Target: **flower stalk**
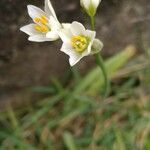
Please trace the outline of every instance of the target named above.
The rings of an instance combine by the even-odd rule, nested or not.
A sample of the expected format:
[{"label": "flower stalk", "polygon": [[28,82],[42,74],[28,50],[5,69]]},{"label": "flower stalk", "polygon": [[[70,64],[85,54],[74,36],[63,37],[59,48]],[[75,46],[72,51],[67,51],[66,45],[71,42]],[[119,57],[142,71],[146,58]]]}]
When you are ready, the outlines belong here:
[{"label": "flower stalk", "polygon": [[[104,97],[107,97],[109,94],[110,85],[107,73],[105,66],[104,61],[101,55],[99,54],[101,53],[97,53],[93,56],[95,56],[95,61],[97,65],[101,68],[104,78],[105,83],[104,86]],[[94,32],[95,28],[95,22],[94,17],[90,16],[91,26],[91,28]]]}]

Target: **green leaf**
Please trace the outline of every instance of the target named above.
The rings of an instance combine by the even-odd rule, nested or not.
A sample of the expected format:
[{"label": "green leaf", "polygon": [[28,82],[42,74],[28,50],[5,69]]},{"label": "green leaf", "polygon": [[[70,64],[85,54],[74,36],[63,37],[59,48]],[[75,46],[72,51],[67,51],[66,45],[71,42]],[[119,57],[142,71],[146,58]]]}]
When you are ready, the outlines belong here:
[{"label": "green leaf", "polygon": [[63,134],[63,139],[66,146],[68,150],[77,150],[77,149],[74,142],[73,136],[70,134],[72,133],[66,132]]}]

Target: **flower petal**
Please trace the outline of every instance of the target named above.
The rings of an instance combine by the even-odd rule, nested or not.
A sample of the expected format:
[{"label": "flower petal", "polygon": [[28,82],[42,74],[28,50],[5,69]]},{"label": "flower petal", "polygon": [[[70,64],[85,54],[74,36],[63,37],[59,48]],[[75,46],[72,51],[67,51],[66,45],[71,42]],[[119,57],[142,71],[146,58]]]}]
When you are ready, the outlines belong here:
[{"label": "flower petal", "polygon": [[45,12],[39,8],[33,5],[29,5],[27,6],[28,10],[28,13],[30,17],[34,20],[36,17],[43,16],[47,16]]},{"label": "flower petal", "polygon": [[99,5],[101,1],[102,0],[92,0],[92,3],[96,9],[97,9],[97,8]]},{"label": "flower petal", "polygon": [[67,54],[67,55],[71,55],[72,54],[72,50],[73,52],[74,50],[71,45],[70,43],[63,43],[61,49],[61,51]]},{"label": "flower petal", "polygon": [[88,48],[86,49],[88,49],[88,53],[91,53],[91,48],[96,35],[96,32],[95,31],[87,30],[86,29],[85,36],[87,36],[88,37],[90,41],[89,42]]},{"label": "flower petal", "polygon": [[63,28],[68,29],[72,26],[71,25],[70,23],[62,23]]},{"label": "flower petal", "polygon": [[62,48],[61,46],[61,51],[65,53],[69,56],[69,62],[71,66],[75,65],[78,61],[79,62],[82,57],[83,57],[81,53],[77,53],[72,47],[70,43],[63,43]]},{"label": "flower petal", "polygon": [[57,19],[57,17],[53,7],[50,0],[45,0],[45,11],[48,16],[52,16],[56,18],[54,19]]},{"label": "flower petal", "polygon": [[35,27],[34,29],[35,24],[31,24],[24,26],[20,28],[21,31],[31,36],[32,35],[38,34],[38,32],[36,32]]},{"label": "flower petal", "polygon": [[70,29],[60,29],[58,33],[62,41],[66,43],[69,42],[70,42],[70,41],[72,37],[72,33],[71,35]]},{"label": "flower petal", "polygon": [[85,31],[85,27],[80,23],[75,21],[71,24],[71,27],[70,28],[73,35],[83,35]]},{"label": "flower petal", "polygon": [[89,39],[94,40],[95,36],[96,36],[96,32],[95,31],[87,30],[86,31],[84,35],[89,38]]},{"label": "flower petal", "polygon": [[88,9],[90,5],[91,1],[92,0],[80,0],[80,3],[83,8]]},{"label": "flower petal", "polygon": [[53,31],[60,29],[61,28],[61,24],[52,16],[50,16],[49,23],[51,30],[55,30]]},{"label": "flower petal", "polygon": [[58,39],[59,37],[58,33],[54,31],[51,31],[47,33],[46,36],[48,38],[52,40],[53,41]]},{"label": "flower petal", "polygon": [[73,66],[77,63],[82,59],[82,55],[70,55],[69,62],[71,67],[72,66]]},{"label": "flower petal", "polygon": [[40,42],[48,41],[52,41],[52,39],[47,38],[46,35],[42,34],[38,34],[40,35],[34,35],[29,37],[28,39],[29,41]]}]

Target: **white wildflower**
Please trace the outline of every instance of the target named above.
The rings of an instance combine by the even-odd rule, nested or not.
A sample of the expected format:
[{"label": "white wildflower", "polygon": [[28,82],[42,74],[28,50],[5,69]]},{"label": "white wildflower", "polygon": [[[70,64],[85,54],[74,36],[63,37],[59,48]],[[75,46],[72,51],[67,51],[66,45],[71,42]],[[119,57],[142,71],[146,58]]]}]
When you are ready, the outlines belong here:
[{"label": "white wildflower", "polygon": [[44,11],[37,7],[32,5],[28,5],[27,7],[28,9],[28,13],[31,18],[32,18],[34,23],[32,23],[21,28],[19,29],[22,31],[29,35],[29,36],[28,40],[31,41],[39,42],[48,41],[53,41],[58,39],[59,38],[57,30],[61,28],[61,25],[58,20],[55,12],[50,1],[51,0],[45,0],[45,9]]},{"label": "white wildflower", "polygon": [[[100,41],[95,39],[96,33],[95,31],[86,30],[84,26],[80,23],[75,21],[75,22],[72,23],[69,28],[61,29],[59,33],[60,38],[62,39],[63,43],[61,50],[62,51],[68,55],[70,56],[69,61],[71,66],[75,65],[78,62],[85,56],[91,55],[92,54],[97,53],[102,49],[103,45]],[[95,44],[95,45],[92,44],[96,43]]]}]

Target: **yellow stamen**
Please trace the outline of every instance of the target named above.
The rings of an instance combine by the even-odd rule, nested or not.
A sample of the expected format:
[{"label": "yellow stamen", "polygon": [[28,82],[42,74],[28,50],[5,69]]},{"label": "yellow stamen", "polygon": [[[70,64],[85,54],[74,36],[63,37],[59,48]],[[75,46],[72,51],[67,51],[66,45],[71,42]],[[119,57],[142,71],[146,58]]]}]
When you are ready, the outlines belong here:
[{"label": "yellow stamen", "polygon": [[48,32],[49,30],[50,29],[46,26],[45,25],[41,26],[42,33],[43,32]]},{"label": "yellow stamen", "polygon": [[37,23],[39,23],[40,22],[40,18],[36,18],[33,20]]},{"label": "yellow stamen", "polygon": [[48,20],[46,16],[42,15],[43,16],[37,17],[33,20],[37,23],[39,23],[45,25],[48,23]]},{"label": "yellow stamen", "polygon": [[50,30],[47,24],[48,22],[48,20],[46,16],[42,15],[42,16],[34,18],[34,20],[37,24],[35,26],[35,30],[39,32],[45,33],[49,31]]},{"label": "yellow stamen", "polygon": [[48,20],[46,16],[42,15],[41,18],[42,19],[47,22],[48,22]]},{"label": "yellow stamen", "polygon": [[36,31],[41,32],[41,26],[37,25],[35,25],[35,29]]},{"label": "yellow stamen", "polygon": [[43,25],[39,26],[41,25],[35,25],[35,29],[36,31],[45,33],[49,31],[49,28],[47,26]]},{"label": "yellow stamen", "polygon": [[82,36],[76,36],[72,37],[71,42],[74,49],[78,52],[82,52],[86,49],[88,45],[88,41],[87,37],[80,35]]}]

